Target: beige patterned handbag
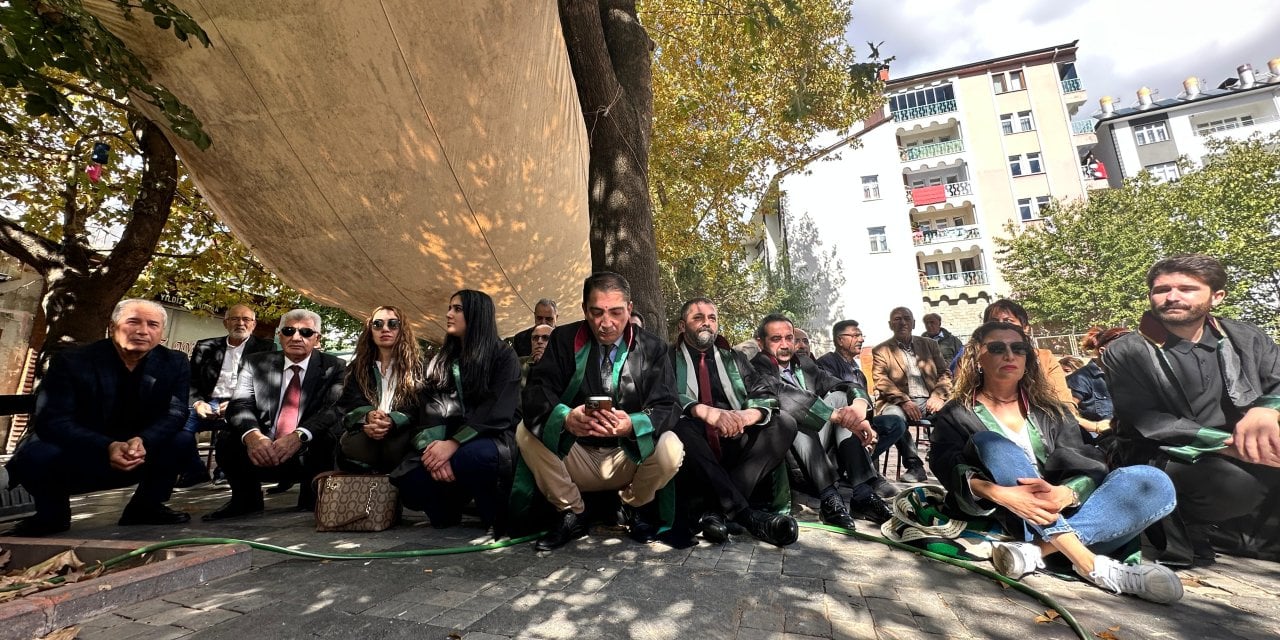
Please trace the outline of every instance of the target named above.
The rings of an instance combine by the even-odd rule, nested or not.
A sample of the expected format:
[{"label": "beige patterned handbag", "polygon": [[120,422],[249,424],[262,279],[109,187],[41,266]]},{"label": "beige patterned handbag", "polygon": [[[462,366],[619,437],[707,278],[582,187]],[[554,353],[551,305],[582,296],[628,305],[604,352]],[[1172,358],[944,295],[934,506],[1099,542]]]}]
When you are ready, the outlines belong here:
[{"label": "beige patterned handbag", "polygon": [[314,479],[317,497],[315,511],[316,528],[317,532],[336,531],[358,531],[373,532],[385,530],[395,524],[399,512],[398,491],[390,482],[389,476],[382,474],[359,474],[339,472],[324,472]]}]

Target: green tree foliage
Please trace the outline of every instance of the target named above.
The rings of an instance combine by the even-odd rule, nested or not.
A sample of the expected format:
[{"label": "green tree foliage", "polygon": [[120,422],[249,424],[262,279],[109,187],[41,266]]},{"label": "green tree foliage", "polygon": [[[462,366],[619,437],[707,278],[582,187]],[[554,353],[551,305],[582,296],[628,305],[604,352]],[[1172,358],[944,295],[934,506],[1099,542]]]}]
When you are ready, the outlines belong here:
[{"label": "green tree foliage", "polygon": [[1183,176],[1176,182],[1158,183],[1145,173],[1118,188],[1091,192],[1089,201],[1055,205],[1046,224],[997,240],[999,263],[1015,297],[1021,300],[1038,322],[1055,329],[1080,329],[1095,324],[1132,326],[1147,307],[1145,272],[1158,259],[1180,253],[1202,253],[1218,257],[1229,272],[1228,297],[1220,313],[1274,328],[1280,297],[1280,133],[1267,137],[1254,136],[1246,141],[1207,140],[1210,152],[1199,170],[1184,161],[1181,165]]},{"label": "green tree foliage", "polygon": [[761,0],[710,2],[699,0],[647,0],[639,13],[656,45],[653,65],[654,125],[648,184],[653,197],[658,251],[668,318],[674,324],[679,305],[691,295],[706,295],[720,302],[721,316],[745,326],[795,292],[787,288],[766,289],[757,265],[747,264],[743,245],[759,234],[745,225],[746,216],[766,194],[773,173],[815,153],[814,139],[822,131],[846,129],[879,105],[881,85],[874,75],[879,61],[856,62],[853,50],[843,41],[852,3],[847,0]]}]

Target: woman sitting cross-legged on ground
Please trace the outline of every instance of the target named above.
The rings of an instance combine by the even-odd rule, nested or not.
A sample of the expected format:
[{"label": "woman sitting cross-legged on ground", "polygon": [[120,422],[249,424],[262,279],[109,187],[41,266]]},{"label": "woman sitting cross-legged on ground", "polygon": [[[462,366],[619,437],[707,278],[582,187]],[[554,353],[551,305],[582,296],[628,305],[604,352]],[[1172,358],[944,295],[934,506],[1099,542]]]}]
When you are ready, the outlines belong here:
[{"label": "woman sitting cross-legged on ground", "polygon": [[1115,552],[1175,507],[1175,491],[1164,472],[1146,465],[1126,467],[1109,472],[1099,450],[1083,443],[1077,422],[1049,387],[1027,336],[1013,324],[993,322],[979,326],[966,346],[950,401],[933,419],[930,459],[932,470],[948,489],[947,506],[971,517],[994,517],[1017,542],[996,543],[992,560],[997,571],[1016,580],[1043,567],[1043,556],[1060,551],[1083,579],[1117,593],[1129,593],[1154,602],[1167,603],[1180,599],[1183,592],[1179,577],[1166,567],[1152,564],[1128,565],[1102,554]]},{"label": "woman sitting cross-legged on ground", "polygon": [[340,440],[341,467],[359,467],[386,474],[397,467],[412,450],[417,421],[418,394],[423,382],[422,354],[412,330],[397,307],[383,306],[374,310],[364,327],[353,360],[348,367],[343,392],[337,404],[345,428]]},{"label": "woman sitting cross-legged on ground", "polygon": [[513,471],[514,433],[519,420],[520,364],[515,352],[498,337],[493,300],[483,292],[462,289],[451,297],[446,315],[446,339],[439,353],[429,362],[419,404],[419,424],[425,427],[415,438],[415,454],[392,475],[392,481],[399,489],[404,507],[425,511],[433,527],[448,527],[460,522],[463,506],[473,498],[484,526],[498,526],[509,495]]}]

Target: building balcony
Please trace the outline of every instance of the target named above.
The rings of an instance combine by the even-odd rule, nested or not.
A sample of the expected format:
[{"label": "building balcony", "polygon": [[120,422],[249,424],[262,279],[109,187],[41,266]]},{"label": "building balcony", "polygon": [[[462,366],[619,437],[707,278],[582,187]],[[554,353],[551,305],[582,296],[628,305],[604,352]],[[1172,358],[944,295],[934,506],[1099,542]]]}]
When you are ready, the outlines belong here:
[{"label": "building balcony", "polygon": [[989,284],[986,272],[982,270],[972,271],[939,274],[935,275],[925,275],[922,279],[922,289],[927,290],[936,290],[962,288]]},{"label": "building balcony", "polygon": [[968,181],[911,188],[906,189],[906,200],[909,205],[916,207],[942,203],[950,199],[973,195],[972,183]]},{"label": "building balcony", "polygon": [[1084,89],[1081,80],[1078,78],[1072,78],[1070,79],[1062,80],[1061,84],[1063,94],[1081,91]]},{"label": "building balcony", "polygon": [[1090,120],[1072,121],[1071,123],[1072,133],[1076,135],[1083,135],[1095,133],[1095,121],[1091,119]]},{"label": "building balcony", "polygon": [[892,115],[895,120],[900,122],[948,113],[957,111],[957,106],[955,100],[946,100],[941,102],[932,103],[904,109],[892,111]]},{"label": "building balcony", "polygon": [[913,234],[913,245],[918,246],[936,245],[951,242],[969,240],[978,240],[981,236],[981,231],[979,225],[965,225],[941,229],[937,229],[923,232],[918,231]]},{"label": "building balcony", "polygon": [[902,162],[908,162],[945,155],[960,153],[964,151],[963,141],[959,139],[907,147],[900,149],[900,157]]}]

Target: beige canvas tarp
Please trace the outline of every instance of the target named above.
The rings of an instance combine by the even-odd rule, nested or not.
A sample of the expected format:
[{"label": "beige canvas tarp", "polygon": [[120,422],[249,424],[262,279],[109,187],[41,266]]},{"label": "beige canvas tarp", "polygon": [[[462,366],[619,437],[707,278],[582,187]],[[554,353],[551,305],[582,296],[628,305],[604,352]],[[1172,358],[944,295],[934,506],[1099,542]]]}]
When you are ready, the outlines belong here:
[{"label": "beige canvas tarp", "polygon": [[127,22],[110,0],[89,0],[85,3],[146,62],[156,78],[197,113],[214,142],[206,152],[170,135],[199,188],[221,218],[276,275],[311,297],[362,316],[379,304],[402,306],[427,338],[440,340],[449,293],[461,288],[482,289],[494,297],[504,336],[529,325],[535,300],[546,295],[572,310],[590,265],[586,199],[587,141],[553,0],[335,0],[311,1],[180,0],[209,35],[213,47],[189,46],[151,24],[150,15],[137,9]]}]

